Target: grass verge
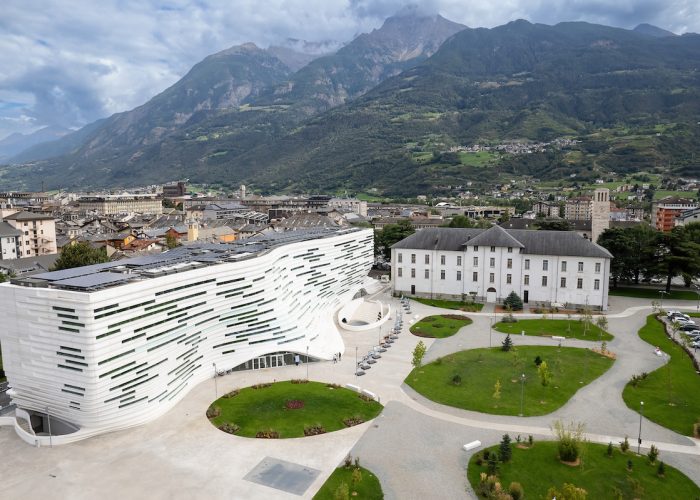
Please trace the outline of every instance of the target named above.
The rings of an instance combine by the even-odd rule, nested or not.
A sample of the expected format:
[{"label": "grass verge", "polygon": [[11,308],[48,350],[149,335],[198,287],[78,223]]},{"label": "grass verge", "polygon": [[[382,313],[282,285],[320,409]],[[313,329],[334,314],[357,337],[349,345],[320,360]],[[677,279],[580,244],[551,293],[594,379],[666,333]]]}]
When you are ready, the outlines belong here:
[{"label": "grass verge", "polygon": [[[612,365],[613,360],[587,349],[549,346],[520,346],[506,353],[499,348],[487,348],[462,351],[444,357],[412,371],[405,380],[408,385],[427,398],[439,403],[459,408],[493,414],[516,415],[520,414],[521,390],[521,374],[525,374],[523,405],[523,414],[527,416],[544,415],[561,407],[581,388],[603,374]],[[548,385],[542,385],[535,359],[538,355],[546,363],[551,376]],[[500,385],[499,391],[495,390],[497,381]]]},{"label": "grass verge", "polygon": [[[384,498],[379,479],[370,471],[362,467],[359,467],[361,479],[356,484],[353,480],[353,472],[356,468],[352,466],[348,468],[342,467],[336,468],[313,498],[313,500],[335,500],[339,498],[356,498],[359,500],[380,500]],[[339,492],[344,490],[348,492],[348,496]],[[347,491],[343,485],[347,485]],[[356,495],[352,494],[356,491]]]},{"label": "grass verge", "polygon": [[650,314],[645,325],[638,332],[640,338],[650,344],[648,355],[652,355],[653,346],[659,346],[661,350],[670,356],[669,362],[651,373],[634,385],[632,381],[628,382],[623,391],[622,396],[627,406],[634,411],[639,411],[640,401],[644,401],[644,416],[658,424],[685,435],[693,435],[693,424],[700,421],[700,377],[696,372],[691,360],[681,347],[666,336],[663,324]]},{"label": "grass verge", "polygon": [[[502,487],[507,491],[511,481],[520,482],[526,498],[550,498],[545,496],[549,488],[554,486],[561,491],[563,484],[568,483],[586,490],[588,499],[627,498],[669,499],[674,498],[694,499],[700,496],[700,488],[681,472],[666,464],[663,478],[657,474],[658,464],[651,464],[646,456],[641,456],[631,452],[623,453],[616,447],[611,458],[606,455],[607,445],[585,443],[582,447],[582,463],[574,468],[559,461],[556,442],[548,441],[535,442],[533,448],[523,449],[514,446],[512,460],[507,463],[500,463],[498,475]],[[474,490],[478,491],[481,473],[487,471],[486,464],[483,460],[483,453],[472,455],[467,470],[467,477]],[[498,452],[498,445],[487,449],[491,453]],[[632,461],[632,470],[628,471],[628,461]],[[478,458],[482,459],[483,465],[477,465]],[[664,458],[662,453],[659,460]]]},{"label": "grass verge", "polygon": [[459,329],[472,323],[471,319],[465,316],[457,315],[437,315],[435,316],[429,316],[422,319],[410,328],[410,332],[415,335],[420,337],[435,338],[445,338],[454,335]]},{"label": "grass verge", "polygon": [[[660,290],[664,290],[663,285],[658,288],[647,288],[625,287],[610,288],[609,293],[610,296],[620,296],[660,300],[662,294],[659,293]],[[671,290],[669,294],[664,294],[663,298],[666,300],[697,300],[698,296],[694,291],[686,290]]]},{"label": "grass verge", "polygon": [[415,297],[410,297],[411,299],[423,304],[435,307],[458,310],[469,312],[479,312],[483,308],[483,304],[471,302],[452,301],[439,299],[431,299]]},{"label": "grass verge", "polygon": [[209,411],[214,410],[209,420],[217,427],[227,424],[239,428],[234,433],[239,436],[254,437],[260,433],[277,433],[278,438],[292,438],[305,436],[309,429],[316,428],[317,433],[332,432],[349,426],[344,422],[354,419],[351,424],[361,423],[374,418],[380,413],[383,407],[379,402],[363,400],[356,392],[340,387],[317,382],[295,383],[287,381],[270,384],[261,384],[261,388],[250,387],[242,389],[234,396],[220,398],[211,405]]},{"label": "grass verge", "polygon": [[588,324],[588,330],[584,335],[584,323],[575,317],[570,320],[564,319],[525,319],[519,320],[515,323],[508,323],[498,322],[494,327],[497,331],[514,335],[520,335],[523,330],[525,335],[534,336],[561,336],[584,340],[597,341],[601,340],[608,341],[614,338],[611,334],[594,324]]}]

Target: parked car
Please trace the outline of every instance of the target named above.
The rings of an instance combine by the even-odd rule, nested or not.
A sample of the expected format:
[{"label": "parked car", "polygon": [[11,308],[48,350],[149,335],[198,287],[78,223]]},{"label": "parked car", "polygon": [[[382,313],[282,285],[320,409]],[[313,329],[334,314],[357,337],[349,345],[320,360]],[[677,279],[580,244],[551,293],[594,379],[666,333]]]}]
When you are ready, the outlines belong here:
[{"label": "parked car", "polygon": [[686,331],[700,330],[700,327],[693,322],[692,322],[684,324],[680,328],[681,330]]},{"label": "parked car", "polygon": [[666,314],[669,319],[676,318],[681,318],[689,321],[690,317],[687,315],[678,311],[670,311]]},{"label": "parked car", "polygon": [[663,280],[660,278],[652,278],[648,281],[653,284],[659,284],[663,283]]}]

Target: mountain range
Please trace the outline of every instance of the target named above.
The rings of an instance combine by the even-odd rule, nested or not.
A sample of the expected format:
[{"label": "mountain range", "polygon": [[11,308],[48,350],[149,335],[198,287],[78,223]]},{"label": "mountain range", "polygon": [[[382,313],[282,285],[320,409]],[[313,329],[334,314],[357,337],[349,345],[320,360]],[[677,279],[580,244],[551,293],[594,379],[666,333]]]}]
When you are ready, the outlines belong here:
[{"label": "mountain range", "polygon": [[[405,11],[387,20],[381,28],[359,36],[331,54],[322,55],[331,44],[306,49],[301,42],[264,50],[248,43],[211,55],[193,67],[179,82],[138,108],[106,118],[57,140],[35,146],[12,158],[15,165],[0,170],[0,185],[30,188],[43,180],[48,187],[124,186],[157,183],[183,178],[204,182],[245,183],[265,191],[303,190],[307,191],[366,190],[398,195],[435,191],[467,181],[490,182],[504,175],[529,175],[554,178],[578,174],[663,169],[682,175],[700,175],[695,153],[700,153],[700,134],[696,117],[700,109],[700,35],[677,35],[646,24],[631,31],[584,23],[562,23],[552,26],[517,21],[492,29],[471,29],[440,17]],[[464,163],[458,155],[446,152],[453,146],[510,140],[550,141],[563,136],[579,138],[582,145],[572,154],[550,151],[525,157],[503,156],[490,169]]]}]

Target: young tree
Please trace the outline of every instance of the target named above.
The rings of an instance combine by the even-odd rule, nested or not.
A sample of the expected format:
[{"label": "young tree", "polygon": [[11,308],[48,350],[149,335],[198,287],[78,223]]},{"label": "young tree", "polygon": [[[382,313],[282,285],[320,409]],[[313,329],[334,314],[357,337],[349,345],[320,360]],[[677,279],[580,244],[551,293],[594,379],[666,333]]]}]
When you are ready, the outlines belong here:
[{"label": "young tree", "polygon": [[510,461],[512,456],[511,439],[508,434],[504,434],[501,441],[499,445],[499,455],[501,462],[505,463]]},{"label": "young tree", "polygon": [[508,308],[513,311],[518,311],[523,309],[523,303],[521,299],[515,291],[513,291],[505,298],[503,303],[504,307]]},{"label": "young tree", "polygon": [[551,379],[551,373],[546,362],[542,361],[538,367],[538,374],[540,378],[541,384],[546,387],[550,383]]},{"label": "young tree", "polygon": [[510,336],[510,334],[507,334],[507,335],[503,342],[502,343],[502,351],[508,352],[509,351],[513,348],[513,342]]},{"label": "young tree", "polygon": [[700,223],[694,223],[686,226],[676,226],[671,232],[663,234],[658,254],[661,256],[660,261],[660,266],[667,276],[666,291],[670,293],[671,287],[671,282],[674,277],[683,273],[687,273],[693,275],[700,273],[700,259],[697,258],[700,253]]},{"label": "young tree", "polygon": [[422,365],[422,361],[427,349],[425,345],[422,341],[419,341],[413,351],[412,356],[412,365],[416,368],[420,368]]},{"label": "young tree", "polygon": [[61,270],[95,264],[104,263],[109,261],[105,250],[93,248],[88,242],[80,242],[63,249],[60,256],[56,261],[52,270]]},{"label": "young tree", "polygon": [[391,246],[414,233],[415,231],[409,220],[403,220],[395,224],[390,224],[375,233],[375,255],[382,253],[385,258],[389,259],[391,254]]},{"label": "young tree", "polygon": [[172,249],[180,245],[174,235],[170,234],[169,233],[166,237],[166,245],[168,249]]},{"label": "young tree", "polygon": [[494,389],[493,398],[496,399],[500,399],[501,395],[501,386],[500,379],[497,379],[496,384],[495,382]]}]

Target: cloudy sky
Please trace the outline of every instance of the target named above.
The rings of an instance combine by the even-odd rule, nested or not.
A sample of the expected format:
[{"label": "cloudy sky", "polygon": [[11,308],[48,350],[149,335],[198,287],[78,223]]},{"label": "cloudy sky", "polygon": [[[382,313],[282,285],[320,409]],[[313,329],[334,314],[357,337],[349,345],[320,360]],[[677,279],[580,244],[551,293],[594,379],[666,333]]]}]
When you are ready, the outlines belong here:
[{"label": "cloudy sky", "polygon": [[[175,82],[194,64],[209,54],[250,40],[263,47],[278,43],[289,37],[314,41],[332,40],[349,41],[357,34],[380,27],[383,20],[411,2],[398,0],[99,0],[52,1],[48,0],[2,0],[0,19],[0,139],[13,132],[26,133],[48,125],[75,128],[105,116],[137,106]],[[570,20],[582,20],[627,28],[646,22],[680,33],[700,31],[700,2],[693,0],[503,0],[429,0],[419,3],[423,10],[441,13],[444,17],[471,27],[493,27],[518,18],[549,24]]]}]

